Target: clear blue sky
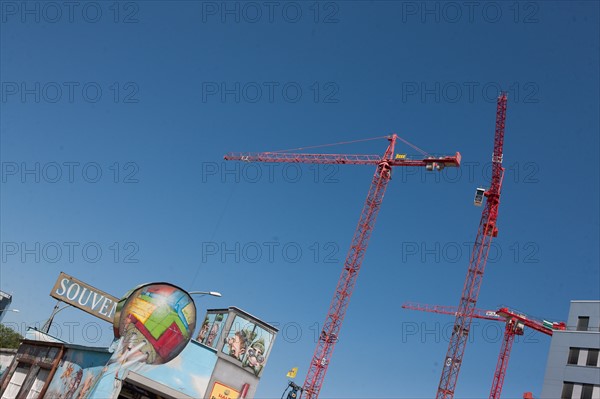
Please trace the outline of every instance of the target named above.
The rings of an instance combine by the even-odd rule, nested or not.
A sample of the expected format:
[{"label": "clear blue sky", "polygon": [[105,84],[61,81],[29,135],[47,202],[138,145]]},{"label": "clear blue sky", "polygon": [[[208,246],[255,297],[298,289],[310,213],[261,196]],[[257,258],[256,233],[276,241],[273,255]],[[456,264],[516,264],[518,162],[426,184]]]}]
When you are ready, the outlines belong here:
[{"label": "clear blue sky", "polygon": [[[198,298],[200,314],[207,308],[237,306],[281,328],[256,397],[279,398],[286,384],[285,371],[298,365],[301,384],[315,345],[315,326],[322,324],[374,170],[363,166],[289,168],[223,163],[222,156],[229,151],[270,151],[381,136],[395,132],[431,153],[463,153],[463,169],[447,170],[437,177],[422,170],[395,169],[321,395],[325,398],[429,398],[435,396],[452,317],[401,310],[404,300],[457,306],[481,212],[472,205],[475,187],[488,185],[486,167],[491,159],[497,88],[509,91],[504,158],[507,167],[498,223],[500,231],[485,274],[478,307],[493,309],[502,303],[550,320],[566,320],[570,299],[599,299],[599,10],[597,2],[502,2],[490,3],[396,2],[248,3],[139,1],[135,2],[29,3],[1,2],[1,226],[2,256],[0,288],[14,295],[13,307],[22,312],[8,314],[3,322],[19,326],[44,322],[54,303],[48,293],[61,270],[118,297],[141,282],[168,281],[189,290],[219,290],[223,298]],[[478,322],[466,352],[456,394],[466,398],[484,397],[489,391],[499,348],[500,323]],[[529,333],[515,344],[503,392],[505,398],[519,398],[525,390],[540,394],[550,338]],[[108,324],[69,308],[56,317],[64,339],[98,345],[107,344],[112,336]],[[387,144],[385,139],[322,149],[333,152],[382,154]]]}]

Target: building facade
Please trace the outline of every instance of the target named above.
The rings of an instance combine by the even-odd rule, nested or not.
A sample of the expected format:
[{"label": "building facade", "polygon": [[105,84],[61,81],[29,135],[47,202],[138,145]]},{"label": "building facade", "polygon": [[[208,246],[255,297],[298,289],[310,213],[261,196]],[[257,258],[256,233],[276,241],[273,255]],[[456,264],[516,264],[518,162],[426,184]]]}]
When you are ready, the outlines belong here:
[{"label": "building facade", "polygon": [[239,308],[230,307],[225,309],[208,309],[197,337],[189,342],[178,356],[164,364],[153,365],[133,361],[141,346],[130,347],[123,339],[115,339],[110,348],[97,348],[68,344],[37,330],[30,329],[0,380],[0,399],[28,398],[95,399],[192,399],[196,398],[233,399],[249,399],[253,398],[276,337],[277,329]]},{"label": "building facade", "polygon": [[9,307],[12,301],[12,297],[11,295],[0,290],[0,322],[1,322],[6,312],[8,312]]},{"label": "building facade", "polygon": [[541,399],[600,399],[600,301],[571,301],[566,331],[554,331],[552,338],[541,395]]},{"label": "building facade", "polygon": [[14,349],[0,348],[0,381],[2,380],[2,376],[3,374],[8,368],[11,364],[18,350]]}]

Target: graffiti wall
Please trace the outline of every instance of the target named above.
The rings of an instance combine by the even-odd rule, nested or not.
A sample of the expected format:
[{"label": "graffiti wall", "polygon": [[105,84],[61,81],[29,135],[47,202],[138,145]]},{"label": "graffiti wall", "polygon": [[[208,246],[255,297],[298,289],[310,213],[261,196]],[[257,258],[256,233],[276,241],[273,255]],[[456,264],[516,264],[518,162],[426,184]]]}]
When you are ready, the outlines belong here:
[{"label": "graffiti wall", "polygon": [[146,284],[128,293],[119,301],[113,324],[116,338],[124,337],[126,344],[126,349],[136,344],[136,353],[139,357],[138,361],[148,364],[160,364],[168,362],[180,353],[190,340],[195,329],[196,311],[195,305],[191,297],[184,290],[167,283],[157,283],[153,284]]},{"label": "graffiti wall", "polygon": [[215,353],[192,341],[186,347],[176,358],[169,362],[160,366],[145,365],[136,372],[144,376],[190,396],[196,398],[202,398],[207,390],[210,378],[216,363],[217,357]]},{"label": "graffiti wall", "polygon": [[126,345],[126,341],[122,337],[117,343],[115,352],[104,367],[100,369],[100,374],[94,386],[90,399],[101,399],[117,397],[121,389],[121,382],[126,376],[129,371],[134,372],[192,397],[202,398],[205,393],[218,356],[213,351],[192,340],[179,355],[167,363],[159,365],[147,364],[136,359],[131,360],[131,345]]},{"label": "graffiti wall", "polygon": [[[194,362],[189,353],[194,351],[188,344],[195,329],[196,317],[195,304],[187,292],[171,284],[165,283],[154,283],[142,285],[129,291],[118,303],[113,323],[116,340],[114,352],[95,383],[93,398],[108,398],[117,397],[122,387],[122,381],[129,371],[140,374],[180,392],[191,391],[190,396],[201,397],[204,393],[215,362],[199,355],[202,361]],[[214,353],[202,348],[213,356]],[[185,384],[180,381],[185,380]]]},{"label": "graffiti wall", "polygon": [[0,348],[0,381],[1,381],[3,373],[5,372],[12,362],[14,357],[15,357],[16,351],[17,350]]},{"label": "graffiti wall", "polygon": [[61,359],[57,369],[51,382],[45,396],[49,398],[64,399],[80,399],[85,397],[90,391],[96,378],[108,360],[111,354],[107,352],[85,350],[81,349],[68,348]]}]

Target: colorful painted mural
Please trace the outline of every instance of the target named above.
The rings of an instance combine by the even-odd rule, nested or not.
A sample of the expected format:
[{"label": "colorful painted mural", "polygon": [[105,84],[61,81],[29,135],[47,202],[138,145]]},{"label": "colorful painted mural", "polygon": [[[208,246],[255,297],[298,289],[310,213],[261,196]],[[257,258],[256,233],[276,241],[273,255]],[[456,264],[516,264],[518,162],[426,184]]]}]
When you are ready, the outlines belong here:
[{"label": "colorful painted mural", "polygon": [[95,383],[93,391],[89,398],[96,398],[100,399],[117,397],[121,389],[122,383],[128,372],[134,372],[192,397],[202,398],[208,388],[209,381],[217,360],[216,354],[212,351],[194,341],[187,345],[179,355],[166,364],[158,365],[147,364],[136,360],[131,361],[126,348],[125,341],[122,336],[117,344],[117,348],[105,367],[101,370],[101,374]]},{"label": "colorful painted mural", "polygon": [[144,365],[162,365],[176,358],[187,346],[196,327],[196,309],[193,301],[187,292],[173,285],[166,283],[154,283],[141,285],[127,292],[118,303],[113,323],[113,327],[116,340],[113,344],[114,352],[100,375],[94,383],[94,397],[102,398],[107,397],[116,397],[121,389],[122,380],[127,371],[132,371],[140,373]]},{"label": "colorful painted mural", "polygon": [[93,385],[94,381],[100,373],[102,368],[112,354],[107,352],[76,349],[68,348],[61,359],[58,367],[44,397],[60,399],[80,399],[86,397]]},{"label": "colorful painted mural", "polygon": [[118,304],[114,322],[115,338],[124,337],[123,353],[128,352],[128,361],[138,361],[150,364],[163,364],[174,358],[180,353],[190,340],[196,325],[196,310],[194,302],[186,292],[175,286],[165,283],[144,285],[128,293]]},{"label": "colorful painted mural", "polygon": [[208,313],[205,318],[199,333],[197,337],[197,340],[202,343],[213,348],[216,348],[219,342],[222,331],[224,326],[227,319],[228,313]]},{"label": "colorful painted mural", "polygon": [[274,335],[256,324],[240,316],[235,316],[230,331],[224,339],[224,344],[222,352],[241,362],[241,366],[259,376],[266,362],[266,357],[274,338]]},{"label": "colorful painted mural", "polygon": [[192,341],[186,347],[177,357],[168,363],[158,366],[144,365],[136,372],[146,377],[168,386],[183,393],[195,398],[202,398],[208,389],[209,381],[217,361],[217,354],[196,342]]}]

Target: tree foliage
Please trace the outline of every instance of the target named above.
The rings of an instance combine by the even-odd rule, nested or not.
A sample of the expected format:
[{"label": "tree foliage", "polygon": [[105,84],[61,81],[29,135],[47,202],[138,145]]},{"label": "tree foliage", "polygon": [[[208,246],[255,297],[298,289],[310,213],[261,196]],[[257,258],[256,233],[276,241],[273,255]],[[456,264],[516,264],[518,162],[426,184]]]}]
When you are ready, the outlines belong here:
[{"label": "tree foliage", "polygon": [[10,328],[0,324],[0,348],[6,348],[15,349],[19,347],[22,336],[17,332]]}]

